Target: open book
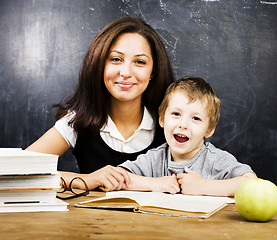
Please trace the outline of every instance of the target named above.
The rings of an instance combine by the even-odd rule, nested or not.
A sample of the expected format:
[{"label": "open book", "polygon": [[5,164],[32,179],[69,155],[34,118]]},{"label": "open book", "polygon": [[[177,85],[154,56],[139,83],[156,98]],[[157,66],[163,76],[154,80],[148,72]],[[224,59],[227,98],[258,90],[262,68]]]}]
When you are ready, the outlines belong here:
[{"label": "open book", "polygon": [[179,194],[175,194],[173,195],[165,193],[153,192],[120,191],[119,191],[115,191],[106,193],[106,197],[103,197],[82,202],[75,204],[76,207],[94,208],[117,209],[131,209],[136,212],[157,214],[174,216],[191,217],[203,218],[207,218],[227,205],[227,204],[231,199],[227,197],[194,196]]}]

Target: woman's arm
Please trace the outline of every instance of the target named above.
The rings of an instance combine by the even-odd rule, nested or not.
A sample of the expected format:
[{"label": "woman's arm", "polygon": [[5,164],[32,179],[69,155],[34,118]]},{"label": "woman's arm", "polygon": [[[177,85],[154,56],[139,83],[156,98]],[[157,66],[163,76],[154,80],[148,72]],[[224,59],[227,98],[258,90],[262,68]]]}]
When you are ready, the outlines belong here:
[{"label": "woman's arm", "polygon": [[185,168],[186,173],[178,174],[177,177],[178,182],[180,185],[182,194],[198,195],[202,195],[225,196],[234,196],[236,190],[241,183],[249,179],[258,177],[253,173],[249,172],[237,177],[229,179],[223,180],[216,180],[206,179],[202,178],[199,174],[189,168]]},{"label": "woman's arm", "polygon": [[[129,184],[129,177],[127,173],[124,169],[119,169],[115,167],[110,166],[106,166],[98,170],[89,174],[82,174],[71,172],[60,172],[67,186],[73,178],[78,177],[83,178],[86,182],[90,190],[98,187],[104,191],[118,190],[125,186]],[[61,156],[69,149],[69,146],[63,137],[54,126],[43,135],[39,139],[29,146],[26,150],[31,151],[44,153],[53,154]],[[73,188],[85,188],[85,187],[81,180],[75,179],[72,185]]]},{"label": "woman's arm", "polygon": [[36,141],[28,147],[25,149],[29,151],[38,152],[52,154],[58,155],[60,156],[64,154],[69,148],[69,146],[63,137],[58,131],[55,127],[52,127]]},{"label": "woman's arm", "polygon": [[[64,172],[62,171],[60,172],[67,185],[68,186],[70,182],[73,178],[78,177],[82,178],[87,184],[89,189],[90,190],[94,189],[98,187],[102,190],[105,191],[119,190],[127,187],[130,182],[130,179],[128,174],[126,170],[108,165],[107,166],[88,174],[81,174],[70,172]],[[72,186],[74,188],[78,188],[83,189],[85,188],[84,184],[81,180],[77,179],[73,181]]]}]

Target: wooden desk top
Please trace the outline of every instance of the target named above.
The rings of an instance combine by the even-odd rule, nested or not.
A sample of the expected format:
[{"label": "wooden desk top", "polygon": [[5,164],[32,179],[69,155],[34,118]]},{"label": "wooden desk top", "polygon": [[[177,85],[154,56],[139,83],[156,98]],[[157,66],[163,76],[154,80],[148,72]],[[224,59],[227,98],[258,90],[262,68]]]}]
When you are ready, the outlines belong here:
[{"label": "wooden desk top", "polygon": [[89,209],[74,207],[74,203],[88,199],[97,196],[104,196],[103,192],[91,192],[89,196],[76,199],[68,200],[69,206],[69,211],[65,212],[47,212],[25,213],[0,213],[0,239],[6,240],[13,239],[29,240],[40,239],[65,239],[69,240],[96,239],[119,239],[123,240],[144,239],[185,239],[198,240],[203,239],[238,240],[242,239],[247,240],[272,240],[277,239],[277,214],[268,222],[264,223],[250,222],[245,221],[239,214],[236,209],[235,204],[230,204],[226,207],[207,219],[197,219],[154,215],[148,214],[135,213],[127,211]]}]

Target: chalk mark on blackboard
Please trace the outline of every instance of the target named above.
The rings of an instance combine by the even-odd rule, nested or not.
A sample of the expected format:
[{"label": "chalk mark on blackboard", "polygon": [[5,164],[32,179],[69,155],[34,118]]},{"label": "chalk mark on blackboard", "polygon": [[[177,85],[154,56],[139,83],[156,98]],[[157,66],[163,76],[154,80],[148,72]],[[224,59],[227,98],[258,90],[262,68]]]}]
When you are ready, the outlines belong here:
[{"label": "chalk mark on blackboard", "polygon": [[272,2],[264,1],[260,1],[261,4],[276,5],[277,5],[277,2]]}]

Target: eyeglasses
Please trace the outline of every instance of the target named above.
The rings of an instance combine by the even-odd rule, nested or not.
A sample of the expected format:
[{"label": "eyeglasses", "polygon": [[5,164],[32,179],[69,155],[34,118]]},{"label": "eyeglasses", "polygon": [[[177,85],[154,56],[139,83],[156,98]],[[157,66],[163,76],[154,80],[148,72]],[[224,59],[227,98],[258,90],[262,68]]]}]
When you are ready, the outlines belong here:
[{"label": "eyeglasses", "polygon": [[[81,196],[85,196],[89,194],[89,189],[85,180],[79,177],[74,177],[70,182],[68,188],[65,181],[61,176],[62,185],[61,190],[56,193],[58,194],[63,193],[67,191],[69,191],[74,195],[66,196],[61,196],[57,195],[57,198],[65,200],[66,199],[71,199],[76,198]],[[79,179],[83,182],[85,189],[86,190],[77,189],[73,189],[72,186],[73,181],[77,179]]]}]

